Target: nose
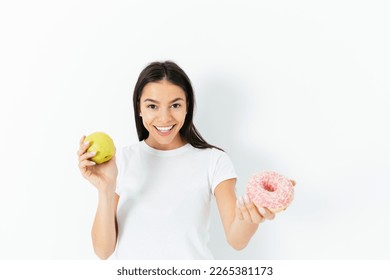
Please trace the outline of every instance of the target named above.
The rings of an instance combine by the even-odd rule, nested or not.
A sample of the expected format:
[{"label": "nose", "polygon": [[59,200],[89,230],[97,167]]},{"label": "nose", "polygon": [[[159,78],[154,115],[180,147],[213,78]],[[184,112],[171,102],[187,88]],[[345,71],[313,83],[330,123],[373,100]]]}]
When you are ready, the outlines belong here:
[{"label": "nose", "polygon": [[166,124],[170,121],[171,121],[172,118],[170,110],[167,108],[163,108],[165,109],[160,110],[158,117],[159,122],[161,122],[161,124]]}]

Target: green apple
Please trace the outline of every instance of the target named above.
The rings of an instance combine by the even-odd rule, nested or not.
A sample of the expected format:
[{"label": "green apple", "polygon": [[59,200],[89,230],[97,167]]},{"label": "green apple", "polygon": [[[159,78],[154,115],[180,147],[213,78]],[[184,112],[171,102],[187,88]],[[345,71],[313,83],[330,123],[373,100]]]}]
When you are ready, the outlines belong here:
[{"label": "green apple", "polygon": [[86,137],[84,141],[88,141],[91,143],[87,151],[88,152],[96,152],[95,156],[91,158],[91,160],[98,164],[100,164],[108,161],[114,156],[115,152],[115,147],[113,141],[109,135],[103,132],[94,132]]}]

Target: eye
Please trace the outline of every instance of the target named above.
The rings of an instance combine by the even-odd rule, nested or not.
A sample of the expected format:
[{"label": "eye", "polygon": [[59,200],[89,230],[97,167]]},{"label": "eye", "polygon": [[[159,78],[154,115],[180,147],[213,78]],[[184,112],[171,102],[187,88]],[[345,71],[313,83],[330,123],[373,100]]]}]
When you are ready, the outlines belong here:
[{"label": "eye", "polygon": [[176,109],[181,107],[181,104],[177,103],[173,104],[172,107]]},{"label": "eye", "polygon": [[151,104],[146,107],[153,110],[157,108],[157,106],[153,104]]}]

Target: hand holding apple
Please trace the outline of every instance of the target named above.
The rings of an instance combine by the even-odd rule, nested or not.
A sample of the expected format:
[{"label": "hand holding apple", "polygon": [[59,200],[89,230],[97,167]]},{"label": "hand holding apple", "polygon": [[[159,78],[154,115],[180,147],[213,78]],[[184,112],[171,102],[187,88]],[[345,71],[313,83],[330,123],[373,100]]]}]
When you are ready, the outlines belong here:
[{"label": "hand holding apple", "polygon": [[97,132],[85,137],[84,135],[80,140],[80,144],[78,152],[79,168],[83,176],[100,191],[108,191],[112,192],[115,191],[116,180],[118,172],[115,157],[115,147],[111,138],[106,133]]},{"label": "hand holding apple", "polygon": [[96,132],[89,135],[85,138],[85,141],[92,143],[91,144],[88,149],[87,152],[96,152],[96,155],[90,159],[93,161],[97,164],[100,164],[109,161],[113,156],[115,152],[115,147],[113,141],[109,135],[103,132]]}]

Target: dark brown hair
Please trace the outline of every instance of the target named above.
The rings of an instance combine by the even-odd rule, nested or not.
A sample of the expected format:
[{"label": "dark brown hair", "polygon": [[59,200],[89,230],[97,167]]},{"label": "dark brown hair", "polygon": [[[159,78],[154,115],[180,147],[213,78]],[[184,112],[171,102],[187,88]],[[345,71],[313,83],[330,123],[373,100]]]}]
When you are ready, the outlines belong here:
[{"label": "dark brown hair", "polygon": [[167,61],[163,62],[151,62],[140,74],[134,89],[133,100],[135,122],[139,140],[140,141],[147,139],[149,135],[149,133],[143,124],[141,115],[139,115],[140,111],[140,100],[144,86],[151,82],[157,82],[162,80],[166,80],[175,85],[179,86],[185,92],[187,104],[187,112],[184,124],[179,133],[184,139],[194,147],[202,149],[211,148],[221,149],[206,142],[202,137],[196,128],[193,123],[193,115],[195,104],[195,98],[190,80],[184,71],[175,63],[171,61]]}]

